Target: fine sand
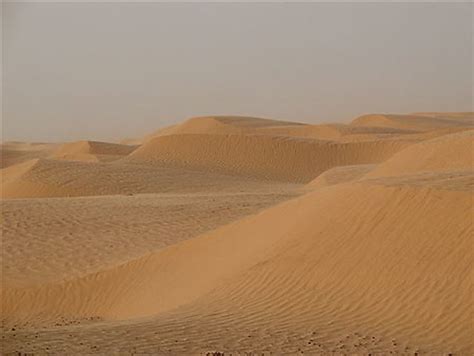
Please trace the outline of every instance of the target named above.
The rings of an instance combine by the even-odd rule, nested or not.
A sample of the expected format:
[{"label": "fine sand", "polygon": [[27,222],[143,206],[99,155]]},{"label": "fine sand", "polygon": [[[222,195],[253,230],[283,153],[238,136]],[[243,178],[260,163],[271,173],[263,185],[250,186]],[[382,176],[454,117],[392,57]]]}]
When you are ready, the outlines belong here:
[{"label": "fine sand", "polygon": [[120,355],[139,354],[200,355],[224,353],[228,355],[310,354],[315,355],[384,355],[388,354],[471,355],[474,351],[472,276],[474,157],[473,113],[424,113],[405,115],[367,114],[348,124],[313,125],[247,117],[197,117],[123,144],[86,141],[61,144],[8,142],[2,145],[2,353],[7,354],[87,354]]}]

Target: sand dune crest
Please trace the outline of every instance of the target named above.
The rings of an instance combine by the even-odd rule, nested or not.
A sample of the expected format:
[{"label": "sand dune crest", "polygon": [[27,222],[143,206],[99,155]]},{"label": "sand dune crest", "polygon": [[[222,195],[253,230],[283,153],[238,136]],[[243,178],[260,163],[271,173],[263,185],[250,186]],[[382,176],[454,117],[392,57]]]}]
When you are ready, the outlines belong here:
[{"label": "sand dune crest", "polygon": [[357,180],[361,178],[366,174],[374,169],[378,165],[370,164],[368,165],[361,165],[341,166],[329,169],[307,184],[307,187],[314,189],[320,188],[337,184],[345,183]]},{"label": "sand dune crest", "polygon": [[166,167],[159,165],[151,165],[127,164],[123,162],[114,162],[110,163],[44,159],[37,159],[1,170],[2,182],[2,198],[32,198],[69,197],[118,194],[123,195],[149,193],[185,193],[215,191],[263,190],[272,189],[268,184],[252,179],[187,169],[186,167]]},{"label": "sand dune crest", "polygon": [[150,164],[161,164],[179,167],[185,167],[212,172],[217,172],[269,180],[303,183],[308,182],[324,171],[335,166],[358,164],[368,164],[381,162],[392,156],[396,152],[412,143],[408,140],[400,140],[348,143],[341,144],[300,138],[262,135],[207,135],[190,134],[158,137],[146,143],[127,157],[126,161]]},{"label": "sand dune crest", "polygon": [[368,178],[375,177],[401,175],[425,172],[468,171],[474,169],[474,158],[473,154],[474,142],[474,130],[470,130],[439,137],[430,140],[424,141],[409,147],[395,154],[392,158],[381,164],[374,170],[367,174]]},{"label": "sand dune crest", "polygon": [[104,161],[111,161],[120,158],[129,154],[138,147],[136,146],[129,145],[92,141],[78,141],[64,144],[53,153],[52,158],[61,159],[83,161],[91,161],[95,162]]}]

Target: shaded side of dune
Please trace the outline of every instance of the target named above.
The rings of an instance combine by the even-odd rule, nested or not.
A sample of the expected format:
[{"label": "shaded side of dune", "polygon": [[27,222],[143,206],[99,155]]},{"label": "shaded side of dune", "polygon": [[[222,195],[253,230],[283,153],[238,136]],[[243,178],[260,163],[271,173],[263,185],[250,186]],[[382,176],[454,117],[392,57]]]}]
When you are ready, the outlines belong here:
[{"label": "shaded side of dune", "polygon": [[60,159],[80,161],[91,161],[95,162],[104,161],[112,161],[127,155],[134,151],[138,146],[95,141],[77,141],[75,142],[65,143],[54,152],[51,157],[56,159]]}]

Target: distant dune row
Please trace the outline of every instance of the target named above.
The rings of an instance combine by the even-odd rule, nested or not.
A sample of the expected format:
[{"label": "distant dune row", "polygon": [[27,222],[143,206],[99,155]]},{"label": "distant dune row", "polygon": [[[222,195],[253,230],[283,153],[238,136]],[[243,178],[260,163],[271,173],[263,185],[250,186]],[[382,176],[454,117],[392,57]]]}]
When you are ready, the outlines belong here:
[{"label": "distant dune row", "polygon": [[[9,143],[2,148],[2,165],[9,168],[2,171],[2,196],[10,198],[31,197],[96,195],[124,193],[148,193],[168,191],[168,187],[148,178],[158,169],[158,174],[167,176],[180,173],[175,169],[184,169],[183,175],[194,175],[190,170],[244,177],[251,179],[261,179],[284,182],[307,183],[326,170],[341,166],[379,163],[411,144],[441,135],[468,129],[470,124],[462,114],[451,119],[426,116],[368,115],[357,119],[350,125],[311,125],[252,118],[228,117],[199,118],[191,119],[182,124],[161,130],[145,139],[143,145],[137,146],[89,141],[72,142],[61,145]],[[139,163],[145,167],[126,167],[132,163]],[[115,165],[99,165],[112,161]],[[17,161],[23,165],[15,166],[15,156]],[[196,173],[196,180],[203,174]],[[87,165],[79,162],[97,163]],[[118,179],[110,180],[111,175]]]},{"label": "distant dune row", "polygon": [[[138,146],[87,141],[31,148],[25,144],[9,143],[4,146],[8,159],[2,170],[4,233],[2,312],[5,331],[4,347],[7,352],[66,353],[105,353],[204,354],[211,352],[263,354],[450,354],[469,355],[474,351],[472,328],[472,272],[474,159],[473,113],[418,113],[410,115],[365,115],[346,125],[312,125],[255,118],[229,117],[194,118],[137,140]],[[29,153],[12,155],[15,150]]]}]

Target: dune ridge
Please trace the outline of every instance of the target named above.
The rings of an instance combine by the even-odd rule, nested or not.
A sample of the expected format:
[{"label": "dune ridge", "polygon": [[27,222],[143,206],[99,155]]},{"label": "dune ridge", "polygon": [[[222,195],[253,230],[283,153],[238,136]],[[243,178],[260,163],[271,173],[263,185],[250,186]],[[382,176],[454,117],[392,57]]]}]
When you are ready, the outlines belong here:
[{"label": "dune ridge", "polygon": [[315,189],[324,187],[336,184],[346,183],[351,181],[355,181],[361,178],[366,174],[374,169],[378,165],[372,164],[366,165],[361,165],[339,166],[328,170],[324,172],[306,185],[308,188]]},{"label": "dune ridge", "polygon": [[395,153],[413,142],[409,140],[399,140],[364,142],[338,144],[336,143],[290,137],[251,135],[217,135],[187,134],[158,137],[146,143],[124,159],[129,162],[135,162],[151,164],[162,164],[177,167],[186,167],[200,170],[220,172],[226,174],[234,174],[262,179],[300,183],[308,182],[324,171],[335,166],[357,164],[365,164],[382,162]]},{"label": "dune ridge", "polygon": [[256,130],[290,126],[291,127],[308,126],[305,124],[294,122],[288,122],[270,119],[238,116],[210,116],[208,117],[194,117],[187,120],[182,123],[158,130],[158,131],[150,136],[151,137],[166,135],[189,134],[242,134],[255,133]]},{"label": "dune ridge", "polygon": [[257,132],[261,134],[276,135],[310,138],[322,140],[342,142],[367,141],[371,141],[389,138],[398,137],[402,135],[416,133],[412,130],[401,129],[388,127],[368,126],[353,126],[345,124],[320,124],[316,125],[309,125],[291,126],[263,128]]},{"label": "dune ridge", "polygon": [[474,130],[468,130],[435,138],[430,140],[424,141],[403,150],[397,153],[389,160],[381,164],[375,169],[367,174],[367,177],[374,177],[412,174],[424,172],[435,172],[465,170],[474,170],[474,158],[473,154],[474,142]]},{"label": "dune ridge", "polygon": [[53,153],[52,158],[59,159],[83,161],[92,161],[96,162],[103,161],[111,161],[120,158],[129,154],[139,146],[93,141],[77,141],[64,144]]},{"label": "dune ridge", "polygon": [[[318,124],[314,125],[296,122],[289,122],[258,118],[246,117],[220,116],[209,117],[194,117],[187,120],[182,123],[161,129],[139,141],[143,143],[160,136],[190,134],[233,135],[237,134],[244,135],[259,135],[282,136],[309,138],[331,141],[350,141],[370,140],[395,137],[405,134],[416,133],[416,130],[398,128],[392,127],[370,126],[358,126],[343,124]],[[135,142],[133,140],[124,142]]]},{"label": "dune ridge", "polygon": [[[225,224],[301,194],[291,186],[266,191],[260,189],[229,192],[214,192],[148,194],[129,196],[100,196],[72,198],[36,199],[14,199],[2,201],[2,241],[3,245],[2,262],[2,287],[7,288],[23,288],[69,280],[116,266],[178,242],[191,238]],[[28,251],[28,263],[24,264],[24,251]]]},{"label": "dune ridge", "polygon": [[45,159],[35,159],[1,170],[2,180],[2,198],[30,198],[71,197],[122,194],[165,193],[169,192],[180,193],[189,193],[202,191],[235,191],[241,189],[266,189],[264,184],[256,180],[214,173],[192,170],[185,167],[176,168],[157,165],[151,166],[134,164],[94,162],[87,162]]}]

